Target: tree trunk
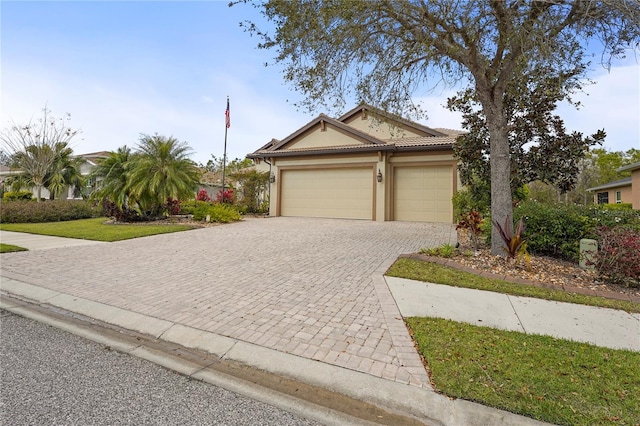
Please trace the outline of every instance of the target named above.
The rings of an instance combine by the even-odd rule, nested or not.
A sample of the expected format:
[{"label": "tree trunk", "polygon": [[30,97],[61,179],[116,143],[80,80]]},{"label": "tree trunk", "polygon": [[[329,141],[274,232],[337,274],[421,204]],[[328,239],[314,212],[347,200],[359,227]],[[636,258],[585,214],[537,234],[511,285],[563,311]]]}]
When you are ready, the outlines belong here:
[{"label": "tree trunk", "polygon": [[[490,156],[491,178],[491,219],[503,226],[506,220],[513,221],[513,210],[511,189],[510,185],[511,173],[511,168],[510,151],[507,130],[507,124],[505,118],[495,110],[489,112],[485,107],[485,112],[487,115],[487,124],[490,135]],[[504,250],[505,245],[496,226],[493,225],[491,235],[491,252],[495,255],[505,255]],[[491,113],[494,117],[489,117]]]}]

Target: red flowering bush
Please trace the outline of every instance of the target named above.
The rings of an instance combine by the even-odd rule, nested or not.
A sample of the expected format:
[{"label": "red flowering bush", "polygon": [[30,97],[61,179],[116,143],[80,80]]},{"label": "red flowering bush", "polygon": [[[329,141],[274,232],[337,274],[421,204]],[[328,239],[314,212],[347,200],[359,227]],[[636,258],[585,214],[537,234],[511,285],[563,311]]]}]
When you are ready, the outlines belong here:
[{"label": "red flowering bush", "polygon": [[640,232],[629,228],[620,226],[611,228],[604,226],[598,229],[597,233],[599,241],[599,248],[592,262],[601,277],[610,282],[623,283],[631,287],[640,287]]},{"label": "red flowering bush", "polygon": [[203,188],[197,193],[196,198],[197,201],[201,201],[210,202],[211,200],[206,190],[206,189]]},{"label": "red flowering bush", "polygon": [[233,204],[234,200],[234,193],[232,188],[227,188],[229,189],[224,190],[224,193],[221,189],[218,193],[216,199],[216,203],[220,203]]},{"label": "red flowering bush", "polygon": [[170,196],[167,200],[166,207],[167,210],[170,215],[176,215],[180,213],[180,207],[181,201],[177,199],[172,199]]}]

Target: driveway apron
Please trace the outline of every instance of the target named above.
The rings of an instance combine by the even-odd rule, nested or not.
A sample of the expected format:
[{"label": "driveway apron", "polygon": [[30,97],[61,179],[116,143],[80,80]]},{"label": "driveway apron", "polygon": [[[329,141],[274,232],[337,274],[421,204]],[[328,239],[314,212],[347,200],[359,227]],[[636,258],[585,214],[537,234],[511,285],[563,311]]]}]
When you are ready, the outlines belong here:
[{"label": "driveway apron", "polygon": [[104,244],[8,254],[2,256],[2,275],[23,282],[259,345],[272,349],[417,386],[430,386],[428,377],[382,275],[399,254],[417,252],[420,248],[455,242],[455,231],[450,224],[387,222],[279,217],[264,219],[249,219],[233,224]]}]

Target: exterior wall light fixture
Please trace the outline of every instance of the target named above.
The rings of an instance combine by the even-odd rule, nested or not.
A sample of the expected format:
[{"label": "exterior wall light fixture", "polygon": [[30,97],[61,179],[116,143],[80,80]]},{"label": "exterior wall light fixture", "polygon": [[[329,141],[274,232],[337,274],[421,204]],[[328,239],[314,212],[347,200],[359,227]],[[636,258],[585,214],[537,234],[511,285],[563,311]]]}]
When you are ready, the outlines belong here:
[{"label": "exterior wall light fixture", "polygon": [[377,175],[377,182],[382,182],[383,176],[379,168]]},{"label": "exterior wall light fixture", "polygon": [[275,183],[276,179],[276,177],[274,173],[272,172],[270,175],[269,180],[271,183]]}]

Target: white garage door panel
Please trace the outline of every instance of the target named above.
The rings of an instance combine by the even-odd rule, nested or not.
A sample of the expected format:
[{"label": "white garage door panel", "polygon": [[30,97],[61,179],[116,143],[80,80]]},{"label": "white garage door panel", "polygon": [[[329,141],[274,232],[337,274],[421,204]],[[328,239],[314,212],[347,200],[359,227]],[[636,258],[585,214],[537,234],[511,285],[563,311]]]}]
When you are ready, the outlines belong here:
[{"label": "white garage door panel", "polygon": [[394,172],[394,219],[400,221],[447,222],[451,222],[453,217],[452,203],[453,189],[453,168],[449,166],[426,166],[422,167],[395,167]]},{"label": "white garage door panel", "polygon": [[282,181],[281,192],[281,216],[322,217],[329,218],[372,219],[373,193],[373,173],[371,168],[350,168],[348,169],[323,169],[283,170],[281,176]]}]

